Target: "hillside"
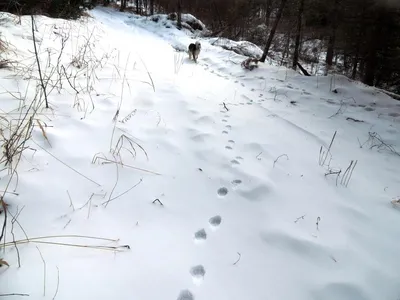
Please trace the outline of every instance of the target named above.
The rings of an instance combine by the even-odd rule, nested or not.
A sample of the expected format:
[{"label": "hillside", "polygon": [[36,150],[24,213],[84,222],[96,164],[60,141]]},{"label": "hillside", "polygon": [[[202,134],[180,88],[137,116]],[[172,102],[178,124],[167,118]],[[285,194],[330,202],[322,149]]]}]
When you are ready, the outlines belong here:
[{"label": "hillside", "polygon": [[[269,62],[250,72],[239,67],[245,57],[216,45],[213,39],[201,38],[199,34],[108,8],[95,8],[86,19],[71,21],[35,16],[35,40],[41,68],[40,77],[35,54],[30,16],[18,18],[10,14],[1,14],[0,31],[8,49],[9,68],[0,69],[2,142],[5,155],[14,149],[11,165],[5,165],[4,155],[1,182],[8,213],[3,259],[10,265],[1,267],[0,294],[16,293],[29,295],[31,299],[88,299],[263,300],[267,299],[328,300],[397,300],[400,296],[400,244],[397,240],[400,235],[400,176],[400,103],[375,89],[339,76],[306,76]],[[203,44],[198,63],[191,62],[183,51],[196,38]],[[45,107],[44,85],[49,108]]]}]

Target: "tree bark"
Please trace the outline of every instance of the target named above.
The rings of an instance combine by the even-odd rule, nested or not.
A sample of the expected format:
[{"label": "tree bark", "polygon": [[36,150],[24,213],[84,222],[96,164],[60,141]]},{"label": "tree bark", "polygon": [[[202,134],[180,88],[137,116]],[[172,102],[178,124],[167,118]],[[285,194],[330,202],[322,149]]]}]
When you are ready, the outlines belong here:
[{"label": "tree bark", "polygon": [[334,50],[336,38],[336,32],[338,24],[338,8],[340,0],[335,0],[333,6],[334,4],[334,6],[331,13],[332,13],[332,17],[331,32],[328,39],[328,45],[326,57],[326,63],[329,69],[333,64]]},{"label": "tree bark", "polygon": [[268,28],[270,24],[270,18],[272,11],[272,0],[266,0],[265,7],[265,23]]},{"label": "tree bark", "polygon": [[181,29],[182,27],[182,21],[181,17],[182,11],[181,4],[181,0],[177,0],[177,25],[178,29]]},{"label": "tree bark", "polygon": [[150,0],[150,15],[153,15],[154,13],[154,0]]},{"label": "tree bark", "polygon": [[121,2],[120,11],[123,12],[126,8],[127,4],[127,0],[121,0]]},{"label": "tree bark", "polygon": [[280,6],[274,23],[269,34],[267,42],[262,56],[260,60],[261,62],[265,62],[265,61],[274,36],[281,17],[286,4],[287,0],[281,0]]},{"label": "tree bark", "polygon": [[300,40],[302,25],[302,19],[304,8],[304,4],[305,0],[300,0],[299,8],[298,12],[297,21],[297,29],[295,43],[295,48],[293,58],[293,62],[292,67],[295,71],[297,68],[299,57]]}]

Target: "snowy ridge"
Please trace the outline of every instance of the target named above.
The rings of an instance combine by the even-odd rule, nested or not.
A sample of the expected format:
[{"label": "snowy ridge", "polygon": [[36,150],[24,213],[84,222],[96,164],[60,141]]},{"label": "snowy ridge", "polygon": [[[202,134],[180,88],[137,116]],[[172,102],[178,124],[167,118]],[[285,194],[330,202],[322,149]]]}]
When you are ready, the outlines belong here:
[{"label": "snowy ridge", "polygon": [[[36,16],[37,43],[44,72],[52,79],[48,84],[51,110],[43,110],[36,116],[44,127],[35,126],[29,145],[35,152],[26,151],[18,167],[18,182],[12,181],[18,194],[6,194],[5,200],[23,228],[13,227],[16,240],[35,237],[58,235],[86,235],[114,239],[104,241],[60,237],[51,241],[118,247],[115,251],[30,243],[8,246],[2,256],[11,266],[2,268],[1,293],[27,293],[32,299],[50,298],[57,292],[56,299],[134,299],[143,300],[166,299],[180,300],[223,299],[373,300],[378,299],[396,300],[400,295],[400,262],[399,258],[400,210],[390,202],[400,196],[400,103],[380,92],[341,76],[305,77],[291,70],[267,64],[249,72],[240,67],[242,56],[212,45],[213,39],[204,38],[105,8],[95,8],[87,20],[71,22]],[[3,117],[11,119],[17,109],[24,110],[35,97],[38,77],[33,48],[29,17],[23,17],[19,26],[9,18],[0,29],[14,50],[7,53],[9,58],[19,62],[10,70],[0,70],[1,106]],[[203,47],[196,65],[184,53],[176,52],[171,45],[185,46],[199,38]],[[321,165],[320,146],[326,152],[336,130],[336,135],[326,161]],[[352,159],[357,164],[347,184],[343,178]],[[51,72],[57,66],[64,70],[61,87],[57,72]],[[63,38],[68,37],[59,64],[58,60]],[[7,229],[6,242],[12,242],[11,224]],[[8,177],[5,169],[1,183],[4,191]]]}]

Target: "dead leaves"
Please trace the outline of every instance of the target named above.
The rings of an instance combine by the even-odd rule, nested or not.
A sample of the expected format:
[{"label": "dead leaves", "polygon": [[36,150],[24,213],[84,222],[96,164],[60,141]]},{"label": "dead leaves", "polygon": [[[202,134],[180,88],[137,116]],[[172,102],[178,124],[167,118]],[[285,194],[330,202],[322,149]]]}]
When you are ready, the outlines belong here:
[{"label": "dead leaves", "polygon": [[6,265],[7,267],[11,266],[6,262],[8,261],[6,261],[1,258],[0,259],[0,267],[3,267],[1,266]]}]

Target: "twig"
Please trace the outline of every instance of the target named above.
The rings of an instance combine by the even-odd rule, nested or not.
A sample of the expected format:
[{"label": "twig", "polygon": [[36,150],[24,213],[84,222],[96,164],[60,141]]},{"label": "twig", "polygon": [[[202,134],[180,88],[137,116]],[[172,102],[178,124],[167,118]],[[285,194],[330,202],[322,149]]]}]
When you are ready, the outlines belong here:
[{"label": "twig", "polygon": [[64,229],[71,223],[72,219],[69,219],[69,220],[63,228]]},{"label": "twig", "polygon": [[4,219],[1,233],[0,238],[0,243],[4,236],[7,223],[7,206],[4,200],[3,196],[1,196],[0,201],[4,214]]},{"label": "twig", "polygon": [[56,266],[57,270],[57,285],[55,293],[52,299],[54,300],[56,297],[58,293],[59,287],[59,283],[60,279],[59,274],[59,270],[58,266]]},{"label": "twig", "polygon": [[89,219],[91,210],[92,203],[92,199],[95,194],[96,193],[92,193],[92,194],[89,199],[88,204],[88,210],[87,219]]},{"label": "twig", "polygon": [[95,156],[92,161],[92,163],[94,163],[98,160],[104,160],[105,162],[100,163],[102,164],[113,163],[121,165],[121,166],[131,168],[140,171],[148,173],[155,175],[160,175],[162,174],[149,170],[145,170],[147,169],[140,168],[125,164],[124,163],[113,160],[111,160],[107,158],[96,156]]},{"label": "twig", "polygon": [[223,105],[227,112],[228,110],[229,112],[229,110],[226,105],[224,101],[223,104]]},{"label": "twig", "polygon": [[46,263],[39,248],[36,246],[37,249],[40,255],[43,262],[44,272],[44,278],[43,285],[44,283],[43,290],[43,296],[47,295],[46,294]]},{"label": "twig", "polygon": [[104,205],[106,208],[111,200],[111,197],[115,189],[118,184],[119,180],[119,171],[118,164],[115,164],[116,168],[116,180],[114,185],[111,191],[109,198],[105,203]]},{"label": "twig", "polygon": [[113,201],[127,193],[140,184],[143,180],[142,178],[141,178],[138,183],[137,183],[133,186],[127,190],[120,194],[112,198],[111,198],[105,202],[101,204],[103,205],[107,203],[108,205],[108,203]]},{"label": "twig", "polygon": [[11,296],[29,296],[29,294],[15,293],[9,293],[7,294],[0,294],[0,297]]},{"label": "twig", "polygon": [[336,264],[337,262],[337,261],[331,254],[330,257]]},{"label": "twig", "polygon": [[331,140],[329,147],[328,146],[326,153],[324,150],[323,152],[323,147],[322,145],[320,149],[319,162],[320,166],[326,165],[325,164],[326,160],[329,154],[330,155],[331,155],[330,151],[332,146],[337,133],[337,131],[336,130]]},{"label": "twig", "polygon": [[47,150],[41,146],[33,140],[31,141],[34,143],[48,154],[58,161],[59,162],[73,171],[89,181],[97,185],[97,186],[101,186],[102,185],[98,183],[84,175],[75,169],[65,163],[51,153]]},{"label": "twig", "polygon": [[235,265],[239,262],[241,258],[241,254],[238,252],[237,251],[238,257],[238,259],[232,264]]},{"label": "twig", "polygon": [[261,160],[260,155],[264,152],[261,152],[255,157],[259,160]]},{"label": "twig", "polygon": [[34,25],[34,18],[32,14],[31,17],[31,23],[33,40],[34,48],[36,59],[37,64],[39,73],[40,80],[44,95],[46,106],[46,108],[49,108],[47,97],[46,88],[43,81],[41,69],[40,65],[39,58],[38,54],[35,40]]},{"label": "twig", "polygon": [[304,219],[304,217],[307,215],[303,215],[303,216],[297,218],[294,222],[295,223],[296,223],[301,219],[305,220]]},{"label": "twig", "polygon": [[354,168],[355,168],[358,161],[357,159],[355,162],[352,160],[344,173],[343,178],[342,176],[341,184],[347,187],[352,175]]},{"label": "twig", "polygon": [[394,146],[389,144],[382,140],[384,139],[376,132],[369,132],[369,137],[366,143],[369,142],[371,143],[370,149],[377,147],[380,151],[380,149],[385,148],[391,152],[399,156],[400,156],[400,152],[397,151],[394,147]]},{"label": "twig", "polygon": [[365,122],[363,120],[359,120],[351,117],[347,117],[346,120],[350,120],[356,122]]},{"label": "twig", "polygon": [[23,210],[24,206],[19,212],[17,207],[17,212],[15,216],[13,216],[11,223],[11,232],[13,239],[13,243],[14,243],[17,254],[18,262],[18,268],[22,267],[21,266],[20,255],[19,250],[15,241],[14,227],[14,223],[15,223],[20,213]]},{"label": "twig", "polygon": [[[329,117],[327,118],[332,118],[340,114],[343,114],[345,111],[347,107],[348,106],[345,106],[346,103],[342,100],[341,100],[339,109],[335,112],[337,113],[335,113]],[[344,106],[344,110],[343,108]]]},{"label": "twig", "polygon": [[283,154],[279,156],[274,160],[273,165],[273,169],[275,166],[275,165],[279,159],[280,158],[284,156],[288,159],[286,160],[289,160],[289,158],[287,154]]},{"label": "twig", "polygon": [[70,201],[70,206],[68,207],[72,207],[73,211],[75,211],[75,208],[72,201],[69,191],[67,189],[67,193]]},{"label": "twig", "polygon": [[158,198],[153,201],[152,202],[154,205],[157,201],[161,206],[165,206],[164,205]]},{"label": "twig", "polygon": [[149,71],[148,70],[146,65],[140,56],[139,57],[143,64],[149,77],[151,81],[151,85],[153,88],[154,93],[155,91],[155,86],[153,80]]},{"label": "twig", "polygon": [[317,217],[316,226],[316,227],[319,232],[319,223],[321,219],[320,217]]}]

